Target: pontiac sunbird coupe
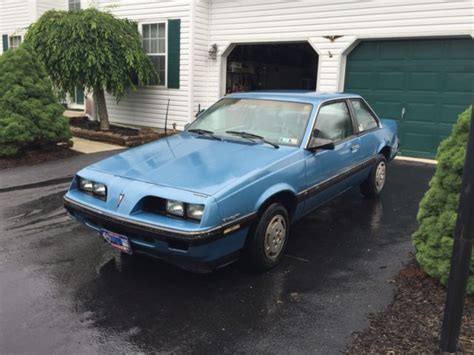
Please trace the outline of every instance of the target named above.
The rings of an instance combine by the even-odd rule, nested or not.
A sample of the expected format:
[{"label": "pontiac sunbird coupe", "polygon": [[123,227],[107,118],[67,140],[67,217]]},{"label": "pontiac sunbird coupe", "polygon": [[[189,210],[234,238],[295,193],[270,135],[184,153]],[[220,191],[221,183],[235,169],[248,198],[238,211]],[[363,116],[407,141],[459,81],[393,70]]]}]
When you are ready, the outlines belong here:
[{"label": "pontiac sunbird coupe", "polygon": [[291,224],[356,185],[367,198],[380,195],[386,180],[387,163],[395,157],[399,148],[396,121],[379,118],[361,96],[343,93],[323,94],[315,92],[254,92],[228,95],[199,115],[183,132],[118,154],[78,171],[64,199],[65,207],[71,216],[92,229],[122,253],[123,258],[130,260],[138,254],[149,254],[193,271],[210,271],[228,264],[243,256],[248,264],[259,270],[268,270],[279,263],[289,239]]}]

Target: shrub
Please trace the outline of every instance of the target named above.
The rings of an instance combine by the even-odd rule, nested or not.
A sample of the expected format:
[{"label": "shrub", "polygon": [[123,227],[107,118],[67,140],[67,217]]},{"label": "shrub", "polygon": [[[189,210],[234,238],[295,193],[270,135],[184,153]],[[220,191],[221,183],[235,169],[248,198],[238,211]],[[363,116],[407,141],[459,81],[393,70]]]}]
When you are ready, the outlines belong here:
[{"label": "shrub", "polygon": [[16,50],[10,50],[0,56],[0,156],[9,156],[17,154],[20,150],[28,146],[39,146],[68,140],[70,136],[68,120],[63,116],[64,108],[58,102],[53,92],[51,83],[44,69],[27,48],[23,46]]},{"label": "shrub", "polygon": [[[449,137],[440,144],[437,155],[438,165],[428,190],[421,201],[417,219],[419,223],[419,228],[413,235],[413,241],[416,251],[416,259],[424,270],[430,275],[440,280],[443,285],[447,283],[452,252],[454,230],[457,216],[457,212],[470,123],[472,106],[461,114]],[[474,294],[474,259],[471,257],[470,272],[467,290],[469,294]]]}]

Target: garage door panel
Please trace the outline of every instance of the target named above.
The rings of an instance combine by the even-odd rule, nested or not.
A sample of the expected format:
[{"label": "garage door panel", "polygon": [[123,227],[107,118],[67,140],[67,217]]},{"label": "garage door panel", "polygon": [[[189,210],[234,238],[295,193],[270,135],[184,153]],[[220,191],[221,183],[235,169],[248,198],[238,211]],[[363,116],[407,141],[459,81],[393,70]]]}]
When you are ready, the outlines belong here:
[{"label": "garage door panel", "polygon": [[474,39],[460,39],[455,41],[449,41],[448,46],[447,54],[447,58],[452,59],[470,60],[474,60]]},{"label": "garage door panel", "polygon": [[409,73],[408,76],[408,85],[407,85],[410,90],[420,91],[439,92],[440,80],[441,75],[437,72],[428,72],[422,73],[419,72],[415,73]]},{"label": "garage door panel", "polygon": [[403,91],[404,85],[404,73],[400,72],[396,73],[392,72],[386,72],[384,73],[380,73],[376,76],[377,84],[376,89],[383,90],[396,90]]},{"label": "garage door panel", "polygon": [[[450,39],[379,41],[363,42],[348,55],[346,74],[346,90],[363,95],[381,117],[398,119],[403,154],[427,157],[435,157],[439,142],[451,132],[452,126],[459,114],[464,111],[471,101],[474,90],[474,41],[470,39],[459,39]],[[356,66],[356,73],[364,73],[364,80],[359,81],[358,75],[351,75]],[[401,120],[401,112],[405,107],[405,115]],[[351,59],[353,55],[357,58],[356,62]]]},{"label": "garage door panel", "polygon": [[352,72],[347,75],[346,80],[348,80],[355,83],[353,87],[353,89],[361,90],[365,88],[370,87],[371,82],[373,81],[372,77],[372,73],[368,72],[363,73],[357,72]]},{"label": "garage door panel", "polygon": [[376,112],[378,113],[382,112],[384,113],[382,117],[384,118],[399,119],[400,117],[403,106],[400,102],[386,102],[382,101],[374,100],[376,103],[373,107]]},{"label": "garage door panel", "polygon": [[361,49],[353,53],[351,60],[352,60],[352,63],[356,63],[359,60],[365,61],[366,60],[370,60],[376,57],[377,55],[377,47],[373,46],[371,42],[363,42],[358,45],[358,49]]},{"label": "garage door panel", "polygon": [[406,111],[405,115],[403,119],[409,121],[420,123],[425,122],[429,123],[435,121],[437,116],[438,106],[437,104],[429,103],[407,103],[406,107]]},{"label": "garage door panel", "polygon": [[467,106],[466,104],[457,104],[459,105],[453,104],[442,104],[444,105],[439,105],[441,106],[440,113],[440,118],[439,122],[441,123],[445,123],[451,125],[456,121],[460,113],[461,113],[466,110]]},{"label": "garage door panel", "polygon": [[430,59],[439,60],[440,57],[442,57],[443,53],[446,49],[446,43],[441,43],[440,45],[434,46],[432,40],[419,40],[415,43],[411,44],[412,49],[412,53],[411,60],[428,60]]},{"label": "garage door panel", "polygon": [[461,73],[446,73],[446,79],[443,86],[443,91],[458,92],[473,92],[474,78],[474,73],[459,72]]},{"label": "garage door panel", "polygon": [[403,147],[403,141],[410,142],[410,145],[406,149],[414,153],[417,152],[424,154],[422,155],[427,155],[431,153],[437,149],[438,143],[438,139],[434,139],[432,135],[427,134],[407,133],[403,136],[402,145]]},{"label": "garage door panel", "polygon": [[399,59],[403,59],[407,58],[408,54],[406,50],[406,44],[402,41],[388,41],[384,42],[379,42],[378,54],[378,58],[381,60],[387,59],[390,60]]}]

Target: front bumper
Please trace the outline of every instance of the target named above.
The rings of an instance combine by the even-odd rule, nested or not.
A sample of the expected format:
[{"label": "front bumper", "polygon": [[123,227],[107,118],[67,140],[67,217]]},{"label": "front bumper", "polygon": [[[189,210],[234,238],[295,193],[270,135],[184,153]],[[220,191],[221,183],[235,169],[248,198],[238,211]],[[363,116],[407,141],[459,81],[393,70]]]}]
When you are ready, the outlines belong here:
[{"label": "front bumper", "polygon": [[196,231],[181,231],[138,221],[118,216],[89,207],[64,196],[64,206],[68,213],[80,222],[97,231],[104,229],[127,236],[131,243],[134,252],[142,253],[159,258],[189,270],[198,271],[205,271],[215,269],[234,260],[238,256],[238,252],[243,248],[250,223],[255,219],[256,214],[250,214],[229,223],[204,230]]}]

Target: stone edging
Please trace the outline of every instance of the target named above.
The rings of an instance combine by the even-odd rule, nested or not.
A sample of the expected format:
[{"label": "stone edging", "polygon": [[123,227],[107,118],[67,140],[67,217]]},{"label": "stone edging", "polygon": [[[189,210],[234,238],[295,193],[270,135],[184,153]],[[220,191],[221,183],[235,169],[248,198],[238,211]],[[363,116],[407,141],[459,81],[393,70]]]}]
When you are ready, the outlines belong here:
[{"label": "stone edging", "polygon": [[126,136],[111,132],[106,132],[90,130],[72,126],[71,125],[70,129],[73,136],[86,139],[97,141],[105,142],[115,144],[127,147],[133,147],[156,140],[162,137],[163,135],[156,132],[151,131],[148,130],[145,132],[140,131],[138,135],[130,136]]}]

